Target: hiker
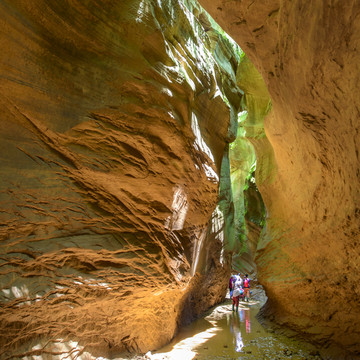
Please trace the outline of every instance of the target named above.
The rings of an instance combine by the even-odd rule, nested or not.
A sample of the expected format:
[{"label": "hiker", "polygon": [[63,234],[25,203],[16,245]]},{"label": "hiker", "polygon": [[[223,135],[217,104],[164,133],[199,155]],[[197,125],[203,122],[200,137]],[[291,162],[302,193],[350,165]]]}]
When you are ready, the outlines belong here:
[{"label": "hiker", "polygon": [[232,307],[232,311],[234,311],[234,304],[236,307],[236,312],[238,312],[239,300],[241,291],[241,287],[242,283],[241,283],[240,279],[237,279],[233,287],[233,292],[232,296],[233,302]]},{"label": "hiker", "polygon": [[244,300],[248,302],[249,302],[250,294],[250,279],[248,278],[248,274],[245,274],[245,276],[243,280],[244,296]]},{"label": "hiker", "polygon": [[233,288],[235,280],[234,274],[233,276],[232,274],[229,280],[229,287],[230,299],[232,298]]},{"label": "hiker", "polygon": [[241,283],[241,286],[243,286],[243,281],[242,277],[240,273],[238,273],[237,278]]},{"label": "hiker", "polygon": [[244,290],[241,286],[240,289],[239,301],[244,301]]}]

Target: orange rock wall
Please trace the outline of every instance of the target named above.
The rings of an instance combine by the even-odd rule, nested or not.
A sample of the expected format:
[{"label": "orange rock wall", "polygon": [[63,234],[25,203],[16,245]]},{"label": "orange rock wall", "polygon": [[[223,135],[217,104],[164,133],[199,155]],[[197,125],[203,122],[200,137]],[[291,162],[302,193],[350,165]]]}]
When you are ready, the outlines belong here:
[{"label": "orange rock wall", "polygon": [[[274,151],[275,166],[264,164],[258,171],[257,181],[268,211],[267,227],[258,249],[257,264],[259,277],[269,296],[268,312],[272,313],[274,320],[305,334],[307,338],[326,346],[335,345],[351,353],[350,357],[360,356],[360,282],[359,185],[360,176],[359,155],[360,142],[359,133],[360,99],[359,95],[360,53],[360,4],[356,1],[257,1],[200,0],[200,2],[219,24],[235,39],[258,69],[266,82],[274,109],[265,122],[265,131]],[[338,358],[334,349],[330,349],[331,356]],[[256,155],[262,156],[260,143]]]},{"label": "orange rock wall", "polygon": [[[181,325],[224,298],[227,285],[227,267],[222,254],[224,220],[216,212],[220,171],[227,143],[234,138],[234,116],[241,100],[235,81],[235,69],[224,70],[215,60],[214,53],[231,63],[231,51],[213,31],[211,40],[194,14],[200,14],[202,9],[187,7],[176,1],[162,2],[162,8],[154,1],[17,1],[1,1],[0,8],[0,101],[1,110],[0,133],[1,158],[0,301],[0,357],[20,354],[35,355],[74,351],[74,340],[96,355],[107,356],[124,350],[144,352],[167,343]],[[223,101],[225,91],[229,94],[230,106]],[[58,343],[47,341],[60,338]]]}]

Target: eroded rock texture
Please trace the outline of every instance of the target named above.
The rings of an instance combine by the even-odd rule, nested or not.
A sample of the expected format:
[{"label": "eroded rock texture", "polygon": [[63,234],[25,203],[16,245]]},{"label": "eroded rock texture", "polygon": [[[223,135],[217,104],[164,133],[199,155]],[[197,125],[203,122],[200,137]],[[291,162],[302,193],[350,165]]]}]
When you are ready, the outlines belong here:
[{"label": "eroded rock texture", "polygon": [[157,1],[1,1],[0,7],[1,51],[0,59],[1,143],[1,261],[0,357],[21,354],[36,355],[73,351],[77,342],[93,353],[105,356],[122,350],[149,351],[169,341],[181,323],[188,321],[223,298],[227,287],[226,265],[222,251],[226,235],[223,210],[217,207],[220,172],[229,174],[229,168],[222,169],[223,159],[227,158],[227,143],[235,138],[237,112],[241,98],[236,83],[236,60],[228,43],[214,30],[201,9],[190,2],[161,1],[162,8]]},{"label": "eroded rock texture", "polygon": [[[327,346],[333,344],[351,353],[350,358],[360,356],[360,343],[359,220],[360,214],[359,197],[359,130],[360,100],[359,96],[360,44],[360,4],[356,1],[316,1],[312,2],[271,0],[267,1],[246,1],[200,0],[202,4],[222,27],[236,40],[259,70],[267,84],[274,109],[265,122],[265,132],[273,148],[276,169],[263,163],[258,183],[268,211],[267,228],[258,251],[257,263],[260,279],[266,288],[269,298],[268,310],[272,312],[275,320],[305,334],[314,341]],[[336,359],[335,350],[330,350]]]}]

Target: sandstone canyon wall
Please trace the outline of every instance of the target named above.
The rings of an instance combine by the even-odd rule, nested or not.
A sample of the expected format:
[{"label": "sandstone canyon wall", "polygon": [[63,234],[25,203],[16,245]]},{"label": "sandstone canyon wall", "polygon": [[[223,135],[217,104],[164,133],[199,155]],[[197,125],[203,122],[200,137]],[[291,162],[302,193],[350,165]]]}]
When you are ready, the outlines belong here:
[{"label": "sandstone canyon wall", "polygon": [[[230,182],[222,184],[223,206],[218,206],[219,181],[229,181],[228,145],[235,137],[241,94],[236,85],[237,58],[228,42],[214,30],[203,11],[191,2],[163,1],[137,0],[131,1],[27,1],[18,0],[0,2],[0,40],[1,162],[0,325],[0,357],[68,353],[79,354],[80,349],[105,356],[124,350],[144,352],[170,341],[179,326],[223,299],[226,291],[228,266],[223,248],[231,231],[226,229],[225,219],[232,214]],[[201,301],[205,293],[208,302]]]},{"label": "sandstone canyon wall", "polygon": [[263,168],[270,177],[275,166],[274,153],[264,131],[264,119],[270,111],[272,106],[269,93],[261,75],[245,54],[241,59],[237,69],[236,78],[237,84],[244,93],[241,103],[243,111],[239,114],[237,139],[230,145],[231,165],[231,183],[234,202],[236,235],[235,239],[237,246],[232,257],[233,267],[237,269],[242,273],[252,273],[251,278],[256,278],[257,267],[255,261],[255,255],[260,235],[264,225],[265,209],[261,196],[255,184],[254,172],[257,168],[257,179],[262,176]]},{"label": "sandstone canyon wall", "polygon": [[[268,316],[327,348],[332,358],[341,358],[336,349],[344,349],[352,359],[360,356],[360,274],[360,235],[359,231],[360,211],[359,121],[360,113],[359,81],[360,73],[360,5],[358,1],[314,1],[246,0],[242,1],[202,0],[200,2],[214,18],[239,44],[263,76],[274,107],[265,122],[265,131],[274,152],[274,161],[265,161],[257,170],[256,179],[267,208],[267,225],[258,247],[257,264],[260,281],[265,286],[269,299],[266,311]],[[257,155],[264,154],[259,143]]]}]

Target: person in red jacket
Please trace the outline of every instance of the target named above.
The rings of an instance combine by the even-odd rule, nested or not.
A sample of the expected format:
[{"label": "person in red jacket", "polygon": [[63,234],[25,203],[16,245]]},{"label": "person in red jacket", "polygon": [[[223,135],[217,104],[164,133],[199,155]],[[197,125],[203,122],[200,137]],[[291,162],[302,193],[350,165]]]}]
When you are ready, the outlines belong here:
[{"label": "person in red jacket", "polygon": [[247,301],[248,303],[250,296],[250,279],[248,278],[248,274],[246,274],[243,280],[244,296],[245,301]]}]

